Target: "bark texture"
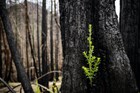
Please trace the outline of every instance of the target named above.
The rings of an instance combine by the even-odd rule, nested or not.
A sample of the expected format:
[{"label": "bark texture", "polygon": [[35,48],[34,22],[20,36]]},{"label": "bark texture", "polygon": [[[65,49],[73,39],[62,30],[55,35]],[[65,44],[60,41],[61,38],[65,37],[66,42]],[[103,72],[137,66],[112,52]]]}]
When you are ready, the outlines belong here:
[{"label": "bark texture", "polygon": [[[42,5],[43,3],[42,12],[42,46],[43,44],[42,49],[42,74],[46,74],[47,73],[49,69],[48,70],[47,57],[47,22],[46,15],[47,17],[46,4],[46,0],[43,0]],[[43,85],[47,87],[48,89],[48,76],[44,76],[46,77],[43,77],[42,81],[41,81]]]},{"label": "bark texture", "polygon": [[59,1],[60,5],[60,12],[61,16],[60,20],[61,26],[62,40],[64,56],[63,71],[63,75],[61,91],[63,93],[87,93],[87,87],[88,89],[86,82],[87,82],[86,78],[83,73],[82,67],[85,62],[84,58],[82,54],[83,51],[86,51],[87,41],[88,30],[87,26],[89,23],[87,19],[88,8],[87,7],[90,0],[71,0],[73,1],[65,0],[61,0]]},{"label": "bark texture", "polygon": [[128,56],[130,60],[130,63],[134,72],[136,79],[139,90],[140,88],[140,77],[139,73],[140,69],[139,66],[140,68],[140,31],[139,33],[140,27],[139,29],[140,23],[139,17],[140,15],[140,9],[139,4],[140,6],[140,1],[138,0],[122,0],[121,3],[121,7],[120,24],[120,28],[122,35],[125,49]]},{"label": "bark texture", "polygon": [[[94,1],[90,0],[84,0],[82,1],[78,0],[72,1],[66,0],[64,1],[60,0],[60,10],[61,18],[60,18],[63,48],[64,56],[63,71],[63,75],[61,91],[63,93],[137,93],[138,91],[136,84],[136,83],[130,64],[129,60],[124,49],[124,47],[121,34],[119,30],[119,25],[117,20],[117,16],[115,12],[115,0],[98,0]],[[82,54],[82,53],[86,48],[87,50],[86,38],[88,32],[87,25],[87,24],[92,23],[94,28],[93,29],[93,34],[95,46],[95,51],[97,55],[100,55],[101,59],[100,69],[96,79],[93,86],[89,88],[86,78],[85,76],[84,78],[83,72],[81,68],[83,64],[84,60]]]},{"label": "bark texture", "polygon": [[96,92],[99,93],[137,93],[138,91],[136,84],[135,79],[132,72],[129,59],[128,58],[124,49],[124,47],[121,34],[118,28],[118,25],[117,16],[115,12],[115,0],[99,0],[95,1],[95,13],[94,20],[96,24],[95,29],[95,42],[96,42],[98,46],[97,47],[102,58],[101,58],[102,60],[100,70],[100,74],[98,78],[100,78],[98,82],[97,80],[97,88]]},{"label": "bark texture", "polygon": [[17,49],[15,40],[14,35],[12,29],[12,28],[8,15],[6,8],[6,2],[5,0],[1,0],[0,3],[0,16],[2,20],[4,28],[7,38],[7,39],[11,53],[17,70],[17,72],[21,81],[21,83],[25,92],[26,93],[34,93],[31,86],[30,82],[26,74],[22,64],[21,65],[21,60],[19,51]]},{"label": "bark texture", "polygon": [[[53,15],[54,10],[53,7],[53,0],[51,0],[51,15],[50,26],[51,24],[50,31],[50,55],[51,59],[50,57],[51,63],[50,62],[51,66],[51,71],[54,71],[54,42],[53,37],[54,39],[53,34],[54,36],[54,32],[53,25],[54,27],[53,18],[54,18]],[[50,74],[50,80],[53,81],[54,79],[54,73]]]},{"label": "bark texture", "polygon": [[0,20],[0,77],[2,77],[2,30],[3,32],[2,26],[1,17]]}]

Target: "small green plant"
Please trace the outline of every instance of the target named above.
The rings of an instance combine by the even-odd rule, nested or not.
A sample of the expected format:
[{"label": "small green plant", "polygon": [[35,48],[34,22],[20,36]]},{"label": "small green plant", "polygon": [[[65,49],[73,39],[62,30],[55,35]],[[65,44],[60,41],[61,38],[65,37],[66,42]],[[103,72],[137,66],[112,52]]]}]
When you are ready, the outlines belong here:
[{"label": "small green plant", "polygon": [[53,93],[59,93],[58,88],[57,84],[56,86],[56,81],[54,81],[52,87],[52,89]]},{"label": "small green plant", "polygon": [[38,83],[38,80],[36,80],[36,86],[35,93],[41,93]]},{"label": "small green plant", "polygon": [[83,69],[86,76],[89,80],[90,81],[90,85],[92,86],[93,80],[95,76],[98,71],[98,69],[100,62],[100,58],[93,55],[94,51],[94,45],[92,43],[92,26],[93,25],[89,24],[89,30],[88,28],[89,32],[89,35],[87,39],[89,48],[88,52],[86,51],[83,52],[83,54],[86,59],[88,67],[82,66],[82,70]]}]

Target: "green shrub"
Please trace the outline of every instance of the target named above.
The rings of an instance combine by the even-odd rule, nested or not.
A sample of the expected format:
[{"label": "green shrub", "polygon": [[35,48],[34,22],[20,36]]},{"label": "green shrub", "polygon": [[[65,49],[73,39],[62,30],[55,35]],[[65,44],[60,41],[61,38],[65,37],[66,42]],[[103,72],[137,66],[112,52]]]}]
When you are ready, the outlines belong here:
[{"label": "green shrub", "polygon": [[93,55],[94,53],[94,45],[92,43],[92,26],[93,25],[89,24],[89,30],[88,28],[89,32],[89,35],[87,39],[88,43],[89,50],[87,51],[89,52],[85,51],[84,50],[83,54],[86,59],[88,67],[82,66],[82,70],[83,69],[86,76],[89,80],[90,81],[90,85],[92,86],[93,80],[95,76],[98,71],[98,69],[100,62],[100,58]]}]

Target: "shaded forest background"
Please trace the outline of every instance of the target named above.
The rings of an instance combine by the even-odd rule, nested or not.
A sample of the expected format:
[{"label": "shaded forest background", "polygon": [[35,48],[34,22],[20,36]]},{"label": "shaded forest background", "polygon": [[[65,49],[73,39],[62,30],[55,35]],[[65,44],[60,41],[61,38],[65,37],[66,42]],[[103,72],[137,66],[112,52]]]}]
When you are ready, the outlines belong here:
[{"label": "shaded forest background", "polygon": [[[34,65],[31,50],[29,43],[29,38],[26,36],[27,32],[26,34],[25,12],[25,8],[24,3],[20,3],[20,4],[10,6],[8,9],[11,22],[13,24],[12,27],[15,35],[17,46],[20,52],[22,58],[22,62],[26,70],[27,71],[28,71],[30,78],[35,79]],[[41,38],[41,21],[42,7],[40,6],[38,6],[38,15],[37,14],[37,4],[30,2],[28,2],[28,12],[29,20],[28,18],[29,24],[29,28],[32,46],[34,51],[33,56],[35,57],[35,61],[38,67],[38,45],[37,34],[39,34],[39,49],[40,53],[39,57],[42,57],[41,54],[42,49]],[[5,65],[5,63],[6,61],[6,64],[10,64],[11,60],[12,60],[8,44],[6,40],[6,36],[3,32],[2,34],[3,38],[2,43],[2,51],[3,63],[2,67],[3,71],[2,75],[5,79],[8,76],[6,72],[10,73],[11,75],[9,77],[11,81],[17,81],[16,69],[14,66],[14,64],[10,66]],[[61,38],[60,29],[58,25],[59,21],[59,16],[57,12],[56,17],[53,13],[53,47],[54,53],[53,57],[54,61],[59,61],[59,69],[61,69],[62,63],[62,47]],[[45,42],[48,42],[46,46],[48,50],[47,51],[48,61],[49,65],[51,63],[50,60],[50,41],[51,21],[50,16],[51,18],[51,13],[52,12],[48,11],[47,16],[47,21],[48,25],[47,26],[47,41]],[[11,70],[10,72],[10,68],[11,66]],[[37,17],[37,15],[38,16],[38,20]],[[55,22],[57,21],[58,23]],[[37,31],[38,28],[38,33]],[[56,52],[57,50],[57,54]],[[40,59],[41,62],[41,58]],[[8,54],[5,54],[6,53]],[[56,57],[57,56],[59,57]],[[8,67],[5,67],[6,66]],[[12,72],[14,73],[11,73]]]}]

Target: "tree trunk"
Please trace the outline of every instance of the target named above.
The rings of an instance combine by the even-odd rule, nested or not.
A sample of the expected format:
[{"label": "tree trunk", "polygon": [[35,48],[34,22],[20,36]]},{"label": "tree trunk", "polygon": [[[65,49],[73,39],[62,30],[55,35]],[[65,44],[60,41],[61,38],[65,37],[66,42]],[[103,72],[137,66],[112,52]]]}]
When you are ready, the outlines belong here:
[{"label": "tree trunk", "polygon": [[0,16],[2,20],[5,32],[6,32],[7,39],[11,53],[17,70],[17,72],[21,81],[21,83],[25,92],[26,93],[34,93],[29,80],[27,76],[24,68],[22,64],[21,66],[21,61],[20,54],[16,46],[16,44],[14,36],[12,29],[12,28],[8,15],[6,8],[6,2],[5,0],[1,0],[0,3]]},{"label": "tree trunk", "polygon": [[[46,0],[43,0],[42,5],[43,3],[42,12],[42,46],[43,44],[42,49],[42,74],[44,74],[48,72],[47,56],[47,19],[46,21],[47,16],[46,5]],[[42,80],[42,84],[48,88],[48,76],[44,76]]]},{"label": "tree trunk", "polygon": [[2,77],[2,31],[3,31],[1,19],[0,17],[0,77]]},{"label": "tree trunk", "polygon": [[140,77],[139,73],[140,69],[140,34],[139,30],[140,30],[139,28],[140,24],[139,15],[140,17],[139,13],[140,9],[139,5],[140,7],[140,1],[138,0],[122,0],[121,3],[121,8],[120,23],[120,27],[124,43],[124,46],[127,54],[130,60],[130,63],[134,72],[136,79],[139,90],[140,90]]},{"label": "tree trunk", "polygon": [[[56,31],[54,32],[56,32],[55,45],[55,66],[54,70],[58,71],[59,69],[58,68],[59,62],[58,64],[59,60],[58,57],[59,59],[59,46],[60,48],[59,44],[60,40],[59,41],[59,36],[60,30],[57,23],[58,22],[57,18],[58,16],[56,12],[56,0],[54,0],[54,16],[55,22],[55,26],[54,26]],[[59,73],[54,73],[54,76],[57,82],[59,79]]]},{"label": "tree trunk", "polygon": [[[62,35],[62,40],[64,55],[63,71],[63,75],[61,91],[63,93],[117,93],[137,93],[138,91],[136,84],[135,79],[132,72],[129,60],[125,52],[123,44],[121,35],[119,30],[118,27],[117,17],[115,11],[115,0],[97,0],[93,2],[92,0],[81,1],[79,0],[71,2],[67,0],[63,1],[60,0],[60,11],[61,17],[60,19]],[[101,56],[101,61],[99,73],[97,74],[97,78],[95,78],[94,83],[95,86],[92,86],[89,91],[87,90],[88,86],[87,82],[86,77],[84,77],[81,67],[82,66],[84,61],[83,59],[82,52],[85,51],[86,47],[87,47],[85,42],[88,42],[86,41],[87,31],[88,33],[87,24],[92,23],[94,28],[93,31],[96,53]]]},{"label": "tree trunk", "polygon": [[94,19],[95,25],[95,41],[97,44],[96,48],[100,49],[99,50],[98,52],[100,53],[101,59],[102,61],[100,67],[100,72],[97,83],[97,88],[96,92],[99,93],[136,93],[138,92],[136,84],[135,79],[132,72],[129,60],[125,52],[122,39],[121,34],[118,28],[118,25],[117,16],[115,12],[115,0],[99,0],[95,1],[95,12],[94,10],[95,15]]},{"label": "tree trunk", "polygon": [[26,24],[25,28],[26,32],[25,31],[26,41],[26,58],[27,70],[27,74],[29,78],[29,48],[28,35],[28,25],[29,27],[28,20],[29,20],[28,17],[28,9],[27,0],[23,1],[25,2],[25,26]]},{"label": "tree trunk", "polygon": [[[58,57],[59,59],[59,41],[60,43],[59,38],[59,30],[56,30],[56,34],[55,47],[55,70],[58,71],[59,70],[58,68],[59,62],[58,64],[59,60]],[[57,82],[59,79],[59,73],[55,73],[55,74],[54,76]],[[57,29],[57,26],[56,27]]]},{"label": "tree trunk", "polygon": [[63,93],[91,93],[86,91],[88,90],[87,84],[87,80],[82,69],[83,64],[84,66],[85,61],[82,53],[85,51],[86,51],[88,43],[87,45],[86,41],[87,42],[88,29],[87,27],[90,23],[88,19],[88,15],[90,8],[87,7],[91,4],[92,0],[81,0],[83,1],[78,0],[72,1],[72,2],[68,0],[59,0],[60,6],[60,20],[62,37],[63,51],[64,56],[63,69],[63,75],[61,91]]},{"label": "tree trunk", "polygon": [[[54,29],[53,20],[53,0],[51,0],[51,18],[50,27],[51,25],[50,30],[50,51],[51,63],[50,62],[51,66],[51,71],[54,71],[54,50],[53,39],[54,41],[53,36],[53,27]],[[53,81],[54,79],[54,73],[50,74],[50,80]]]},{"label": "tree trunk", "polygon": [[41,76],[41,64],[40,51],[40,37],[39,24],[40,26],[39,21],[39,5],[38,0],[37,1],[37,25],[36,23],[37,27],[37,48],[38,62],[39,72],[39,76]]}]

